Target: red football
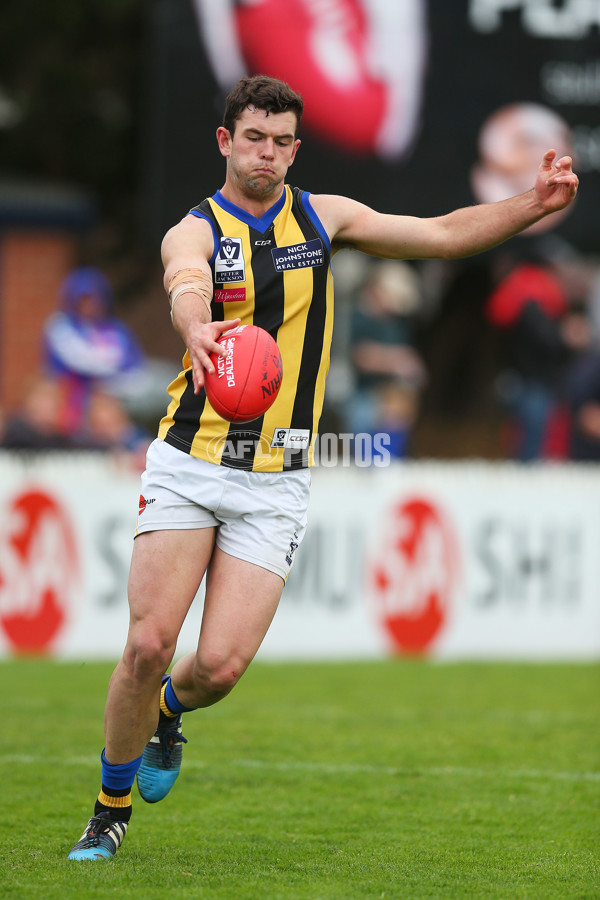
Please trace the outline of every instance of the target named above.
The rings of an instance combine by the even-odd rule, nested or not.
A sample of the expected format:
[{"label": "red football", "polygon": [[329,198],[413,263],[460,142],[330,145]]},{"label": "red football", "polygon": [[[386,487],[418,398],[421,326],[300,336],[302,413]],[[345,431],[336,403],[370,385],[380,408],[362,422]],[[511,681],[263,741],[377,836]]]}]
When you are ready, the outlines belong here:
[{"label": "red football", "polygon": [[226,348],[226,357],[210,354],[215,370],[212,375],[205,371],[205,390],[212,407],[223,418],[231,422],[246,422],[256,419],[265,413],[276,399],[282,382],[282,359],[277,344],[267,331],[255,325],[241,325],[224,333],[217,342]]}]

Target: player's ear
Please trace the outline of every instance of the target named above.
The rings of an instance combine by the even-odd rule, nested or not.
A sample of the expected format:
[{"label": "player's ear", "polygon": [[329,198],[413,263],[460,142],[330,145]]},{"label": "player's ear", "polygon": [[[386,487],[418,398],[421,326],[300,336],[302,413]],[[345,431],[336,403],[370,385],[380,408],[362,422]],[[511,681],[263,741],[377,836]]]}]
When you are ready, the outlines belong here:
[{"label": "player's ear", "polygon": [[219,126],[216,133],[219,149],[222,155],[226,157],[230,155],[231,147],[231,135],[228,129],[224,128],[223,126]]},{"label": "player's ear", "polygon": [[301,143],[300,139],[295,139],[293,149],[289,165],[292,165],[299,147]]}]

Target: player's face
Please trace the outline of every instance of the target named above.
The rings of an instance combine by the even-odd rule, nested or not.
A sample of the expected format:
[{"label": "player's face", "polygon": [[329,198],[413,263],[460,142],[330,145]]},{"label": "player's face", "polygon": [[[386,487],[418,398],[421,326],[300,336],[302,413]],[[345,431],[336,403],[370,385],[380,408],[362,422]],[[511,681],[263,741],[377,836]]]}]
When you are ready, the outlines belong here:
[{"label": "player's face", "polygon": [[233,137],[226,129],[220,128],[217,133],[221,152],[228,160],[228,177],[243,194],[253,199],[266,200],[279,193],[286,174],[295,157],[300,141],[295,138],[297,123],[295,114],[291,112],[270,113],[249,105],[237,121]]}]

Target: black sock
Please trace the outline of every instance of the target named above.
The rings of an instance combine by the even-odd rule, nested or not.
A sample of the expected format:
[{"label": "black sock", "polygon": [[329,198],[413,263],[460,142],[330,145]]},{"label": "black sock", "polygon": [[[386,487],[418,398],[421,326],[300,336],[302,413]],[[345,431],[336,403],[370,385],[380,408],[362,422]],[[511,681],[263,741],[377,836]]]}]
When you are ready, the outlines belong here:
[{"label": "black sock", "polygon": [[131,788],[127,788],[122,790],[117,790],[109,788],[103,784],[97,800],[96,800],[94,812],[96,816],[101,812],[108,811],[113,821],[129,822],[132,813],[131,792]]}]

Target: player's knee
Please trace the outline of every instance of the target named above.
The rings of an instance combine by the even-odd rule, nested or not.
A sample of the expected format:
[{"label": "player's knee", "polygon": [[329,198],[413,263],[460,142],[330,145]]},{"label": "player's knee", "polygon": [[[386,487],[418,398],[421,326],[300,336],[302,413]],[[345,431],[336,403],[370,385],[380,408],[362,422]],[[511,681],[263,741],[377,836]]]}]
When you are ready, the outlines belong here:
[{"label": "player's knee", "polygon": [[214,656],[197,661],[194,672],[194,679],[200,692],[211,702],[215,702],[226,696],[238,682],[246,667],[242,660],[231,656],[226,659]]},{"label": "player's knee", "polygon": [[197,680],[198,686],[210,701],[215,702],[226,696],[233,688],[239,679],[240,676],[234,666],[225,666],[221,668],[212,670],[202,670],[198,673]]},{"label": "player's knee", "polygon": [[130,635],[124,655],[124,661],[133,678],[148,678],[164,673],[172,661],[176,645],[161,633],[147,630]]}]

